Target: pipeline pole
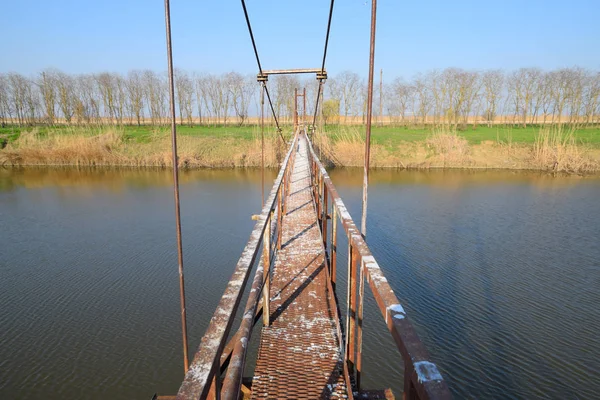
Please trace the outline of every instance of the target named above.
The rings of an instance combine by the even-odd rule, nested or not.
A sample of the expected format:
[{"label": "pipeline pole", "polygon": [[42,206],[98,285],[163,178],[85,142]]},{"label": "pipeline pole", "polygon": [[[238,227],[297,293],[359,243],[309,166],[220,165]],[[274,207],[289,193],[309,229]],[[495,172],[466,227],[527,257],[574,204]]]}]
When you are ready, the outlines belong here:
[{"label": "pipeline pole", "polygon": [[375,46],[376,20],[377,0],[372,0],[371,19],[370,44],[369,70],[368,87],[367,110],[366,129],[365,152],[364,166],[363,189],[362,207],[361,230],[363,237],[366,237],[366,219],[367,213],[368,191],[369,168],[370,158],[370,144],[373,102],[373,89]]},{"label": "pipeline pole", "polygon": [[185,292],[183,262],[180,207],[179,190],[178,164],[176,130],[176,119],[174,89],[174,83],[171,40],[170,9],[169,0],[165,0],[165,13],[167,52],[169,87],[170,103],[171,125],[172,153],[173,173],[173,183],[177,238],[178,262],[180,293],[180,298],[181,320],[183,343],[184,373],[187,373],[189,366],[188,352],[187,329],[186,313]]}]

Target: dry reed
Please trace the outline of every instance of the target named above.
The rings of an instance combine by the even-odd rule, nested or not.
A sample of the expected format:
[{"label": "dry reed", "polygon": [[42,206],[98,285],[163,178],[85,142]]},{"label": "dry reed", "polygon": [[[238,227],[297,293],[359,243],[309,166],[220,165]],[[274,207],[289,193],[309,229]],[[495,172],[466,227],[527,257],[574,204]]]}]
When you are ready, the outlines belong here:
[{"label": "dry reed", "polygon": [[[164,133],[155,132],[146,143],[139,143],[124,139],[124,132],[116,127],[107,129],[79,129],[68,132],[42,134],[37,130],[25,132],[15,141],[9,144],[0,153],[0,164],[16,166],[36,165],[73,166],[133,166],[166,167],[172,166],[170,137]],[[181,135],[178,139],[179,166],[185,168],[218,167],[256,167],[261,165],[261,140],[255,135],[251,140],[238,140],[231,138],[205,137],[196,137]],[[270,135],[265,140],[265,167],[277,167],[285,150],[281,140]]]},{"label": "dry reed", "polygon": [[574,128],[567,128],[560,124],[549,127],[543,127],[536,135],[533,147],[533,163],[540,169],[544,169],[559,172],[582,172],[595,171],[599,169],[598,160],[594,160],[586,155],[588,148],[582,144],[577,144],[574,135]]}]

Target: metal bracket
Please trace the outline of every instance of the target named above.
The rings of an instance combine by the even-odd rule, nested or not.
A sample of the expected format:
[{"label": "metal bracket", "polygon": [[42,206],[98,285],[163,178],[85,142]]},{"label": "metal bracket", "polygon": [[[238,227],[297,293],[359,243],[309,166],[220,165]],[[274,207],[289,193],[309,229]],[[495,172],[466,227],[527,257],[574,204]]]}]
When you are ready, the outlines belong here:
[{"label": "metal bracket", "polygon": [[257,81],[260,82],[267,82],[268,80],[268,75],[263,73],[264,74],[259,74],[261,73],[257,74]]},{"label": "metal bracket", "polygon": [[318,72],[316,75],[316,79],[322,81],[326,80],[327,78],[327,72],[323,71],[322,72]]}]

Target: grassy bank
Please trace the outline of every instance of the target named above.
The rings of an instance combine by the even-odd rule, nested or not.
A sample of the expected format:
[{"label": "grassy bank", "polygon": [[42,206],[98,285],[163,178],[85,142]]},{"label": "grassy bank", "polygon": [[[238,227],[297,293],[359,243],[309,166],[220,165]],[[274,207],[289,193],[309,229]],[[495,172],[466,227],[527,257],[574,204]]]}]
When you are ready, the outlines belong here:
[{"label": "grassy bank", "polygon": [[[170,132],[167,128],[137,127],[82,128],[62,128],[37,128],[22,130],[11,136],[5,134],[4,138],[10,138],[0,152],[0,164],[15,166],[40,165],[64,166],[68,165],[89,166],[133,166],[164,167],[171,166],[171,149]],[[178,129],[178,152],[180,166],[190,168],[217,167],[252,167],[261,165],[261,145],[259,133],[255,128],[236,129],[224,128],[197,129],[182,127]],[[276,141],[268,137],[265,148],[265,166],[276,167],[286,148],[281,140]]]},{"label": "grassy bank", "polygon": [[[577,129],[563,126],[530,126],[526,128],[505,126],[485,127],[468,127],[464,130],[453,130],[449,128],[428,128],[390,127],[373,127],[372,140],[372,166],[377,167],[422,168],[483,168],[528,169],[576,172],[600,171],[600,127],[582,128]],[[163,167],[170,166],[170,132],[168,128],[125,126],[92,128],[74,127],[44,127],[24,128],[10,127],[0,129],[0,164],[7,166],[47,165],[126,166],[144,166]],[[191,168],[214,167],[255,167],[261,165],[261,145],[259,127],[218,126],[214,127],[194,127],[178,126],[180,166]],[[328,126],[324,134],[315,135],[315,143],[322,153],[322,158],[332,166],[362,166],[364,150],[364,127],[346,127]],[[286,149],[279,137],[271,127],[266,132],[265,164],[270,167],[276,167]]]}]

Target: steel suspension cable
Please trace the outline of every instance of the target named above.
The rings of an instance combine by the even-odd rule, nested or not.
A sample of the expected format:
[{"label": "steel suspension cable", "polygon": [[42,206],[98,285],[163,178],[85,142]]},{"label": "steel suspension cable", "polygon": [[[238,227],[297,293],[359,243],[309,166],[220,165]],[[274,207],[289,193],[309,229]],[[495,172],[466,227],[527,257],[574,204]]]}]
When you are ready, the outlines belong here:
[{"label": "steel suspension cable", "polygon": [[242,5],[246,20],[248,29],[251,39],[258,66],[260,74],[262,75],[262,69],[255,41],[248,14],[245,2],[244,0],[241,0]]},{"label": "steel suspension cable", "polygon": [[332,18],[332,16],[334,5],[334,0],[331,0],[329,15],[328,22],[326,37],[325,42],[323,58],[322,65],[322,72],[324,72],[326,58],[328,43],[329,37]]},{"label": "steel suspension cable", "polygon": [[278,120],[271,99],[271,98],[267,87],[265,83],[264,87],[271,110],[276,124],[277,130],[280,136],[284,143],[285,143],[285,139],[283,137],[282,133],[282,129],[280,128]]},{"label": "steel suspension cable", "polygon": [[[334,0],[331,0],[328,21],[324,49],[321,72],[324,73],[326,60],[327,51],[331,25],[333,11],[334,5]],[[321,95],[323,80],[320,80],[318,89],[314,115],[313,120],[313,132],[315,131],[316,119],[318,110],[319,102]]]},{"label": "steel suspension cable", "polygon": [[[251,25],[245,2],[244,0],[241,0],[242,5],[247,25],[255,55],[260,74],[261,75],[263,74],[259,56]],[[279,134],[281,138],[285,144],[285,139],[283,138],[282,131],[279,125],[279,122],[276,115],[266,84],[263,85],[263,86],[267,96],[270,106],[277,128]]]}]

